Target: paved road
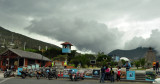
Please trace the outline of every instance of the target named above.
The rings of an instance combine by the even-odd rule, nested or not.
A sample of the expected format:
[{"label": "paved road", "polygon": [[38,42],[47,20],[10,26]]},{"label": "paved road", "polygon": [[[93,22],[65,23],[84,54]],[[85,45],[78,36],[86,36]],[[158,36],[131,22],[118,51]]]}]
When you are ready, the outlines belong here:
[{"label": "paved road", "polygon": [[[38,80],[35,78],[28,78],[24,79],[18,78],[7,78],[9,79],[4,79],[0,80],[0,84],[113,84],[113,83],[108,82],[110,81],[106,81],[106,83],[99,83],[99,81],[97,80],[83,80],[75,81],[71,81],[67,79],[60,79],[54,80],[56,79],[51,80],[43,79]],[[115,82],[114,84],[152,84],[150,83],[136,82]]]}]

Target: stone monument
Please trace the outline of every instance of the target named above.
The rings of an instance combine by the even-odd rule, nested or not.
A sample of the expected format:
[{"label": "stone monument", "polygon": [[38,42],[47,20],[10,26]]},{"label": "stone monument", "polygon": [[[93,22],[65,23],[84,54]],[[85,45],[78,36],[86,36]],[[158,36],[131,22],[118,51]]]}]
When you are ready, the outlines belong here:
[{"label": "stone monument", "polygon": [[149,47],[149,49],[146,54],[145,56],[146,62],[145,66],[147,67],[145,68],[149,68],[152,67],[152,63],[156,61],[156,58],[155,53],[151,47]]}]

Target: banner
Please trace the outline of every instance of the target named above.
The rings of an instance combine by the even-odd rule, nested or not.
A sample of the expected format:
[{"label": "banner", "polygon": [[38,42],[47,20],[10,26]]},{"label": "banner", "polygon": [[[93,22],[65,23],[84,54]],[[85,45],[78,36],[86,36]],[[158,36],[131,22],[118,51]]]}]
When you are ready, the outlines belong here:
[{"label": "banner", "polygon": [[39,70],[39,64],[36,64],[36,69]]},{"label": "banner", "polygon": [[23,68],[18,68],[17,75],[21,75],[22,74],[18,71],[23,71]]},{"label": "banner", "polygon": [[93,69],[85,69],[84,72],[85,76],[83,77],[88,78],[92,78],[92,75]]},{"label": "banner", "polygon": [[27,66],[27,69],[31,69],[31,66]]},{"label": "banner", "polygon": [[146,71],[146,81],[154,81],[154,80],[156,77],[156,73],[151,71]]},{"label": "banner", "polygon": [[32,70],[36,69],[35,68],[35,65],[32,65]]},{"label": "banner", "polygon": [[135,71],[127,71],[127,80],[135,80]]},{"label": "banner", "polygon": [[70,69],[64,69],[63,73],[63,77],[69,77],[68,73]]},{"label": "banner", "polygon": [[100,75],[100,70],[95,70],[94,68],[93,73],[93,77],[98,77],[99,79]]}]

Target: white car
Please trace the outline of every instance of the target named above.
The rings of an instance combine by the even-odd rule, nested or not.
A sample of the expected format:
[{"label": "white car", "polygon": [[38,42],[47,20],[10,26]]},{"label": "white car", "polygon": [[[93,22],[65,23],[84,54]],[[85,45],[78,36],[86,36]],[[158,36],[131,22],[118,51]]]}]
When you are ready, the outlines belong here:
[{"label": "white car", "polygon": [[155,81],[153,81],[153,84],[160,84],[160,78],[156,78],[158,79],[155,79]]}]

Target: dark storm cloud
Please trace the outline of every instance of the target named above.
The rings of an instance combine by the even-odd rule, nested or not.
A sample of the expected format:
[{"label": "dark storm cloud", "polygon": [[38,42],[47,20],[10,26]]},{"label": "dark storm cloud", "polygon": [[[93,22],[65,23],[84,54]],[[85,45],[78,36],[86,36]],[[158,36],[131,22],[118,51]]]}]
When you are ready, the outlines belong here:
[{"label": "dark storm cloud", "polygon": [[[160,0],[104,0],[0,0],[0,26],[4,26],[8,27],[13,28],[12,30],[21,28],[23,29],[24,28],[32,33],[35,33],[46,36],[53,39],[57,39],[59,41],[68,41],[74,44],[77,48],[81,50],[85,49],[87,50],[91,50],[94,52],[102,51],[107,52],[111,51],[111,50],[119,48],[123,48],[123,44],[126,42],[123,34],[121,33],[127,33],[125,32],[121,32],[119,31],[115,28],[108,28],[106,24],[103,23],[106,23],[111,22],[115,20],[123,19],[127,16],[126,22],[133,23],[137,21],[141,22],[159,18],[160,14],[159,7]],[[141,46],[145,41],[146,40],[141,37],[135,37],[134,39],[133,37],[133,42],[136,42],[136,46]],[[130,42],[126,43],[126,48],[136,48],[130,44],[135,44],[130,41]],[[147,42],[149,43],[145,45],[152,45],[152,42]],[[128,34],[134,31],[127,31]],[[127,28],[131,30],[133,29]],[[144,30],[145,28],[142,27]],[[128,36],[130,39],[129,35]]]},{"label": "dark storm cloud", "polygon": [[108,29],[106,25],[101,23],[99,23],[95,21],[87,21],[80,19],[75,19],[69,20],[71,19],[53,18],[49,18],[51,19],[46,19],[39,21],[33,21],[33,24],[26,28],[27,29],[31,32],[36,32],[36,33],[44,35],[51,38],[56,39],[60,41],[68,41],[70,42],[80,50],[92,50],[93,52],[104,51],[104,52],[108,52],[118,47],[119,47],[119,41],[121,40],[122,34],[123,33],[119,32],[115,29]]}]

